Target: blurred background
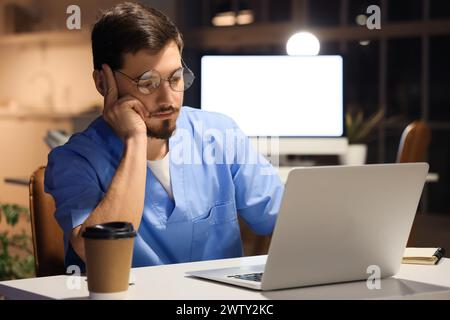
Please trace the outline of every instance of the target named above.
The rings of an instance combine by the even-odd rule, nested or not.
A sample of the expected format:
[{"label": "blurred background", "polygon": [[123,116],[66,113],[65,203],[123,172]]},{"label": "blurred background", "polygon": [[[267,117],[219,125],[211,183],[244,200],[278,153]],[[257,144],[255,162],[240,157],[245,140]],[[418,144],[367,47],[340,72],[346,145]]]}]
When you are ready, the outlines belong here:
[{"label": "blurred background", "polygon": [[[421,246],[443,246],[450,249],[450,77],[450,0],[173,0],[149,0],[141,2],[160,9],[175,22],[183,34],[185,43],[184,60],[196,75],[194,85],[185,94],[184,104],[194,107],[201,106],[201,57],[205,55],[286,55],[286,43],[291,35],[300,31],[309,31],[320,41],[320,55],[339,55],[343,57],[343,81],[344,111],[360,111],[364,125],[372,125],[364,143],[367,147],[366,163],[384,163],[399,162],[402,135],[409,124],[419,120],[426,125],[429,143],[425,143],[423,159],[429,162],[432,175],[426,184],[409,244]],[[14,0],[0,0],[0,204],[14,204],[27,208],[29,199],[28,180],[33,171],[47,162],[47,154],[61,139],[83,129],[102,112],[102,97],[96,92],[92,79],[93,66],[91,53],[90,32],[99,10],[108,8],[122,1]],[[21,233],[30,234],[29,222],[24,215],[13,228],[7,225],[7,218],[0,221],[0,232]],[[68,17],[67,8],[75,3],[81,10],[81,29],[68,30],[66,23]],[[380,9],[381,28],[372,30],[367,27],[369,5],[377,5]],[[316,163],[336,161],[331,158],[317,158]],[[285,161],[293,161],[301,159],[294,154],[286,157]],[[347,121],[345,130],[351,129]],[[5,250],[0,243],[0,251]]]}]

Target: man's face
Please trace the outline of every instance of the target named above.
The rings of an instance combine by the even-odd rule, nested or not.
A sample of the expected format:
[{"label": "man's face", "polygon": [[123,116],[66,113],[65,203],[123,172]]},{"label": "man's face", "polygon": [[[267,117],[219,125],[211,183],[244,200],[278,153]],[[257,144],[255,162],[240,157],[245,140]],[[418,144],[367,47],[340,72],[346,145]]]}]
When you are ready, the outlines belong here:
[{"label": "man's face", "polygon": [[162,139],[169,139],[176,127],[176,120],[179,114],[183,99],[183,92],[174,91],[170,86],[169,81],[161,80],[159,87],[155,90],[148,94],[144,94],[138,89],[137,85],[124,75],[119,72],[122,72],[133,79],[137,79],[146,72],[151,70],[157,72],[164,79],[168,79],[173,75],[175,71],[182,67],[181,56],[178,47],[174,41],[170,41],[159,53],[151,55],[147,50],[143,49],[134,54],[128,53],[124,55],[124,65],[118,72],[114,72],[118,88],[119,98],[127,94],[132,96],[139,100],[145,107],[150,115],[144,119],[147,129],[147,136]]}]

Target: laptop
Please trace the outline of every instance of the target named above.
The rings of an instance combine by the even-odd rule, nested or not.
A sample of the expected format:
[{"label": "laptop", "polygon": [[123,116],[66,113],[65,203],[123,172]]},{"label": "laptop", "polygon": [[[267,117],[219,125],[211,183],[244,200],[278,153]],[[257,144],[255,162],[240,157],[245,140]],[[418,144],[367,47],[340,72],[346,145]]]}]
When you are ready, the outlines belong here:
[{"label": "laptop", "polygon": [[367,280],[371,274],[370,270],[379,270],[380,278],[390,277],[398,272],[429,168],[428,163],[405,163],[356,166],[335,166],[296,168],[290,171],[267,257],[266,264],[241,267],[192,271],[185,274],[192,276],[259,290],[270,290],[363,280]]}]

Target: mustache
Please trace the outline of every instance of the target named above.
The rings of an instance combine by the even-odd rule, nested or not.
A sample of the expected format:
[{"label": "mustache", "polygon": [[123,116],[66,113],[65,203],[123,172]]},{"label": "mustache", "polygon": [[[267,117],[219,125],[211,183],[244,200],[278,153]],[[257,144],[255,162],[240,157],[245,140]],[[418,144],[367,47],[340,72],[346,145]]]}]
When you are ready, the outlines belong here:
[{"label": "mustache", "polygon": [[178,110],[175,107],[171,106],[165,106],[167,107],[162,107],[157,110],[150,113],[150,117],[155,115],[156,114],[164,112],[175,112]]}]

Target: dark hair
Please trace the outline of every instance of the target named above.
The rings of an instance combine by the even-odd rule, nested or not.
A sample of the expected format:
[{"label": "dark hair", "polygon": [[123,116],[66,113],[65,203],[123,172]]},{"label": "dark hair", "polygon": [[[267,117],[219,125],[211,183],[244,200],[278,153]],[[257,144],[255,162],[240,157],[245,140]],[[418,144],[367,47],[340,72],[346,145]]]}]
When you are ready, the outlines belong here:
[{"label": "dark hair", "polygon": [[103,12],[95,24],[91,34],[94,69],[101,70],[102,64],[106,63],[114,70],[120,69],[123,65],[123,58],[125,53],[135,53],[142,49],[147,49],[153,54],[157,53],[171,40],[175,41],[181,53],[183,48],[183,42],[181,34],[173,22],[165,15],[156,9],[137,3],[125,2]]}]

